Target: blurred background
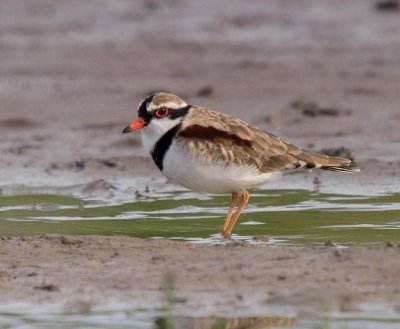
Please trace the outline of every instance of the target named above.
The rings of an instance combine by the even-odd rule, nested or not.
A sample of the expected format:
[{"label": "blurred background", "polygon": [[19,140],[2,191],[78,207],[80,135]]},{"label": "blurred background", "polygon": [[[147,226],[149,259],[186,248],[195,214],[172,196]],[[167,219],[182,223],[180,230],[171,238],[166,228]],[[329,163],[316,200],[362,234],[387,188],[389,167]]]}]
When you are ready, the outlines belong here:
[{"label": "blurred background", "polygon": [[143,97],[154,91],[168,91],[177,94],[190,103],[204,106],[237,116],[305,148],[352,157],[364,168],[364,175],[385,176],[389,184],[399,168],[400,114],[398,107],[400,102],[400,14],[398,1],[374,0],[275,0],[223,1],[145,0],[139,1],[117,0],[58,1],[50,0],[0,0],[0,145],[0,180],[3,186],[18,185],[32,186],[51,185],[70,185],[77,182],[107,179],[116,184],[118,177],[143,175],[161,177],[140,146],[139,136],[121,136],[121,130],[136,117],[137,106]]}]

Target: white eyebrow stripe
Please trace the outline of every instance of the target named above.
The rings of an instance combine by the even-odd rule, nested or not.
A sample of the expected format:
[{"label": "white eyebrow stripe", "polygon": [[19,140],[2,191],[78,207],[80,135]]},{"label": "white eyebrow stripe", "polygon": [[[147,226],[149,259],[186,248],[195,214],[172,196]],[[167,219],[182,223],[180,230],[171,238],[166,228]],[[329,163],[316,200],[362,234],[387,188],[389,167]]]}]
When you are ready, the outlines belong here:
[{"label": "white eyebrow stripe", "polygon": [[183,102],[179,104],[175,102],[165,102],[167,103],[163,103],[156,105],[152,103],[148,106],[147,110],[149,111],[153,111],[153,110],[158,108],[161,107],[166,107],[172,109],[179,109],[187,106],[188,104],[184,102]]}]

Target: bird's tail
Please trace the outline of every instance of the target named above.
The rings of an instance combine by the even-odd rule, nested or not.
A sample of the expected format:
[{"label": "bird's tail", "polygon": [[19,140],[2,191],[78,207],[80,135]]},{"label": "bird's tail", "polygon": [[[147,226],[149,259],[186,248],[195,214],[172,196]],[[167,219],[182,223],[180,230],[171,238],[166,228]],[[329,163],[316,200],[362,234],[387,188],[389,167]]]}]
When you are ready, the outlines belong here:
[{"label": "bird's tail", "polygon": [[315,168],[319,168],[325,170],[341,172],[351,172],[360,171],[356,166],[356,164],[350,159],[338,157],[331,156],[315,153],[309,151],[301,150],[301,153],[296,154],[296,158],[297,158],[302,167],[310,169]]}]

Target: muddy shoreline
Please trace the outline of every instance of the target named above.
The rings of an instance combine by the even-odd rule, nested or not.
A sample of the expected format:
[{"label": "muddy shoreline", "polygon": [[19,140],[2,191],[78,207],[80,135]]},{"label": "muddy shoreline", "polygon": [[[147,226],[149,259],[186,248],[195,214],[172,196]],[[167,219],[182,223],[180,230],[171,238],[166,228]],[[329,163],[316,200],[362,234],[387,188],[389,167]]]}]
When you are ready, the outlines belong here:
[{"label": "muddy shoreline", "polygon": [[62,312],[84,313],[99,309],[147,308],[153,311],[165,303],[165,283],[168,278],[172,281],[175,309],[182,314],[203,315],[233,314],[237,312],[250,314],[256,310],[261,314],[270,307],[284,305],[301,314],[320,312],[325,308],[334,311],[358,311],[371,307],[399,310],[400,264],[397,260],[400,255],[400,246],[358,246],[342,249],[331,247],[301,247],[257,246],[240,243],[232,243],[225,246],[207,246],[163,240],[147,240],[118,236],[111,237],[95,236],[47,236],[8,237],[0,239],[0,305],[34,305],[38,308]]},{"label": "muddy shoreline", "polygon": [[[122,135],[121,131],[135,116],[140,99],[152,92],[164,90],[178,94],[189,103],[201,105],[239,117],[304,148],[314,151],[346,149],[363,171],[358,176],[318,174],[323,191],[366,194],[397,192],[400,188],[398,177],[400,169],[399,90],[399,47],[397,41],[400,28],[396,14],[385,14],[375,9],[373,1],[354,1],[336,6],[327,1],[323,2],[304,0],[282,6],[279,1],[271,1],[268,7],[261,1],[254,1],[245,13],[236,1],[228,14],[218,5],[210,14],[209,6],[190,4],[180,6],[173,1],[168,5],[153,5],[146,3],[108,4],[103,8],[92,3],[67,6],[47,0],[39,0],[27,8],[6,0],[0,18],[7,27],[0,36],[0,84],[1,88],[0,125],[2,136],[0,144],[0,190],[4,195],[38,193],[70,193],[94,197],[113,192],[109,185],[122,193],[165,181],[141,146],[139,135]],[[312,180],[302,174],[272,184],[271,188],[312,188]],[[172,12],[188,19],[165,27],[153,23],[164,20]],[[313,9],[323,15],[325,23],[321,23]],[[105,27],[104,20],[115,26],[115,31]],[[86,19],[86,13],[94,13],[91,20]],[[375,23],[376,29],[371,31],[371,22]]]}]

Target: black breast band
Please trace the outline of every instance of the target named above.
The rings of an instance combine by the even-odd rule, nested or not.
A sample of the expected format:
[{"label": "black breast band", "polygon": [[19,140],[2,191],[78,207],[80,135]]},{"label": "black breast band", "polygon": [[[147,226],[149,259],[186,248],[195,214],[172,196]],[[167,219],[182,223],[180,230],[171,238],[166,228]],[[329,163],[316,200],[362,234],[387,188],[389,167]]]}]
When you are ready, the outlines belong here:
[{"label": "black breast band", "polygon": [[151,155],[154,161],[158,168],[162,171],[163,169],[163,161],[166,153],[170,147],[172,143],[174,137],[177,133],[180,128],[181,124],[179,124],[169,130],[158,140],[153,149],[151,153]]}]

